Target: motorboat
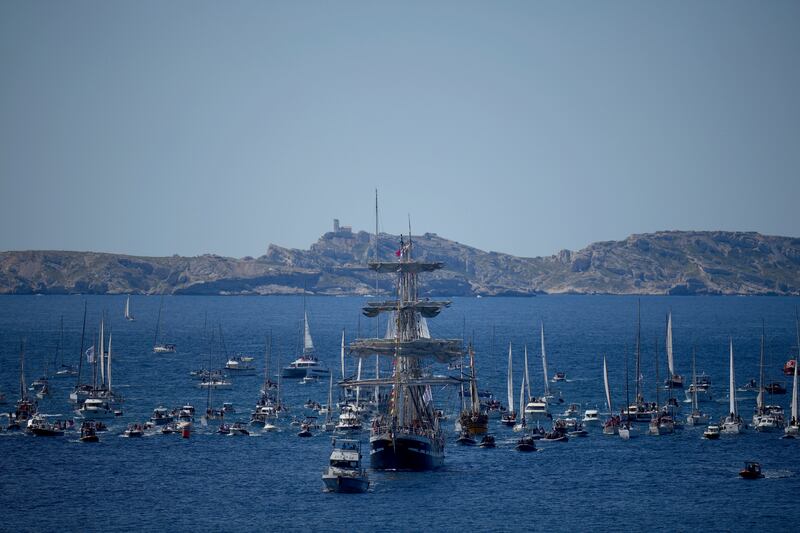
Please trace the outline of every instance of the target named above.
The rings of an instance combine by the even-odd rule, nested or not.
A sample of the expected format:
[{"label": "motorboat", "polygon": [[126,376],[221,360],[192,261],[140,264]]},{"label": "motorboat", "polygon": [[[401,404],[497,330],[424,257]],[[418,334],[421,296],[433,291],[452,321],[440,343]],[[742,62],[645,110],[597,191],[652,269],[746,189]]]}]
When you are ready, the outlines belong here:
[{"label": "motorboat", "polygon": [[235,414],[236,412],[233,403],[229,402],[224,402],[221,409],[222,413],[227,414],[225,415]]},{"label": "motorboat", "polygon": [[584,413],[584,415],[581,421],[583,425],[587,426],[588,425],[599,425],[601,422],[598,410],[596,409],[587,409]]},{"label": "motorboat", "polygon": [[226,361],[225,370],[232,374],[241,375],[255,375],[256,370],[252,363],[253,359],[252,357],[238,355]]},{"label": "motorboat", "polygon": [[198,387],[206,389],[210,388],[217,389],[232,389],[232,382],[223,378],[216,378],[203,379],[198,385]]},{"label": "motorboat", "polygon": [[624,440],[629,440],[632,436],[632,428],[629,422],[625,422],[618,427],[618,435]]},{"label": "motorboat", "polygon": [[300,430],[297,435],[299,437],[311,437],[312,435],[311,429],[309,424],[307,423],[301,423],[300,428]]},{"label": "motorboat", "polygon": [[686,425],[691,426],[697,426],[706,425],[709,420],[709,416],[699,411],[694,411],[686,416]]},{"label": "motorboat", "polygon": [[456,440],[457,444],[465,446],[475,446],[477,443],[470,433],[464,429]]},{"label": "motorboat", "polygon": [[229,431],[229,435],[234,436],[249,436],[249,432],[243,423],[239,422],[235,422],[230,426]]},{"label": "motorboat", "polygon": [[156,426],[162,426],[168,424],[174,420],[173,416],[167,408],[161,406],[154,409],[153,413],[150,418],[150,422],[151,422]]},{"label": "motorboat", "polygon": [[487,434],[483,436],[479,444],[479,447],[484,448],[496,448],[495,436]]},{"label": "motorboat", "polygon": [[696,402],[708,402],[713,401],[713,398],[711,390],[711,380],[707,375],[704,374],[697,376],[695,383],[690,384],[688,388],[684,391],[686,396],[685,403],[691,403],[693,400],[693,396],[696,392]]},{"label": "motorboat", "polygon": [[122,436],[128,438],[138,438],[144,436],[144,431],[143,427],[139,424],[129,424],[126,430],[123,432]]},{"label": "motorboat", "polygon": [[603,435],[614,435],[618,434],[620,426],[620,418],[617,416],[610,416],[603,424]]},{"label": "motorboat", "polygon": [[115,414],[108,401],[100,398],[87,398],[84,402],[82,407],[78,411],[80,415],[85,419],[89,419],[93,420],[100,419],[113,418]]},{"label": "motorboat", "polygon": [[356,413],[349,409],[345,408],[342,411],[339,417],[339,421],[336,425],[336,430],[341,431],[357,431],[362,429],[362,422]]},{"label": "motorboat", "polygon": [[787,394],[787,389],[784,383],[774,381],[767,384],[764,388],[767,393],[775,395],[780,394]]},{"label": "motorboat", "polygon": [[575,417],[580,416],[581,408],[580,404],[575,403],[571,403],[564,412],[562,416],[569,417]]},{"label": "motorboat", "polygon": [[38,414],[28,421],[27,428],[28,432],[36,436],[63,436],[65,427],[62,427],[61,422],[49,423],[42,415]]},{"label": "motorboat", "polygon": [[515,412],[511,411],[507,412],[501,416],[501,424],[508,426],[515,426],[517,422],[517,417]]},{"label": "motorboat", "polygon": [[175,353],[177,349],[175,344],[167,343],[157,344],[153,346],[153,352],[157,354]]},{"label": "motorboat", "polygon": [[714,440],[719,439],[721,434],[721,430],[720,426],[716,425],[709,425],[703,433],[703,437],[710,440]]},{"label": "motorboat", "polygon": [[81,424],[80,433],[80,442],[99,442],[99,438],[97,434],[96,426],[94,421],[85,421]]},{"label": "motorboat", "polygon": [[552,418],[548,409],[547,403],[544,399],[532,398],[525,406],[524,413],[526,417],[533,421],[544,421]]},{"label": "motorboat", "polygon": [[554,375],[552,379],[553,382],[565,382],[566,380],[566,376],[565,372],[557,371]]},{"label": "motorboat", "polygon": [[739,472],[739,476],[745,479],[757,479],[765,477],[762,471],[760,463],[751,461],[745,463],[745,467]]},{"label": "motorboat", "polygon": [[535,441],[531,435],[525,435],[518,440],[515,446],[515,450],[523,452],[531,452],[536,451]]},{"label": "motorboat", "polygon": [[347,493],[363,493],[369,489],[369,481],[367,472],[361,468],[361,442],[354,439],[338,439],[334,438],[332,442],[333,449],[329,459],[329,465],[323,474],[322,479],[326,490],[330,492]]}]

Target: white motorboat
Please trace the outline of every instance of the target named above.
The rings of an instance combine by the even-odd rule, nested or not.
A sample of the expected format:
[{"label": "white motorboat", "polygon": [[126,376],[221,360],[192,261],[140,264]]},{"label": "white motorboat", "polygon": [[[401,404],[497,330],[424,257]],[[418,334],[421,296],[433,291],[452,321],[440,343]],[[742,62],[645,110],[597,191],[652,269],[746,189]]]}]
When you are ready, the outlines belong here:
[{"label": "white motorboat", "polygon": [[169,424],[173,421],[173,416],[167,408],[161,406],[154,409],[152,416],[150,417],[150,421],[156,426],[161,426]]},{"label": "white motorboat", "polygon": [[548,410],[547,402],[541,399],[533,398],[526,404],[524,411],[526,417],[533,421],[544,421],[552,418]]},{"label": "white motorboat", "polygon": [[715,440],[719,438],[721,433],[720,427],[717,425],[709,425],[703,433],[703,437],[710,440]]},{"label": "white motorboat", "polygon": [[582,421],[583,425],[599,425],[601,422],[598,409],[586,409],[583,416]]},{"label": "white motorboat", "polygon": [[330,456],[329,465],[322,477],[326,490],[331,492],[354,493],[363,493],[369,489],[369,481],[367,472],[361,468],[361,443],[357,440],[333,438],[333,444],[334,448]]},{"label": "white motorboat", "polygon": [[248,357],[239,355],[228,360],[225,365],[225,370],[232,374],[241,375],[255,375],[256,370],[252,362],[252,357]]},{"label": "white motorboat", "polygon": [[115,416],[114,411],[109,404],[108,401],[98,398],[89,398],[84,401],[83,406],[78,411],[80,415],[85,419],[92,420],[112,418]]},{"label": "white motorboat", "polygon": [[357,414],[350,410],[345,408],[342,411],[339,417],[339,421],[336,425],[336,430],[341,431],[357,431],[362,429],[362,424],[360,419]]}]

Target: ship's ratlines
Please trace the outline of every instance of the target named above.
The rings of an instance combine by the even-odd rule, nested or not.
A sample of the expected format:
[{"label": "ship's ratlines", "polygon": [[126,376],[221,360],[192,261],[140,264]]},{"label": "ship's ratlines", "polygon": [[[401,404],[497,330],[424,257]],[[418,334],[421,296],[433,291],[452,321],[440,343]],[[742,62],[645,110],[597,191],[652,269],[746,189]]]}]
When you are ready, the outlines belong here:
[{"label": "ship's ratlines", "polygon": [[359,386],[382,387],[389,393],[384,410],[373,420],[370,438],[370,465],[375,470],[431,470],[442,466],[444,458],[444,436],[437,417],[431,387],[460,383],[459,379],[432,375],[431,368],[433,364],[445,364],[462,357],[462,339],[436,339],[430,337],[425,319],[437,316],[451,302],[422,300],[418,296],[418,274],[434,271],[443,267],[441,262],[424,262],[412,260],[412,245],[410,236],[407,243],[401,238],[396,262],[373,262],[368,265],[378,273],[391,273],[397,276],[397,300],[370,302],[363,308],[363,315],[372,317],[388,312],[391,317],[385,338],[356,339],[350,346],[350,353],[357,357],[383,356],[392,359],[392,376],[359,381],[345,380],[343,386]]}]

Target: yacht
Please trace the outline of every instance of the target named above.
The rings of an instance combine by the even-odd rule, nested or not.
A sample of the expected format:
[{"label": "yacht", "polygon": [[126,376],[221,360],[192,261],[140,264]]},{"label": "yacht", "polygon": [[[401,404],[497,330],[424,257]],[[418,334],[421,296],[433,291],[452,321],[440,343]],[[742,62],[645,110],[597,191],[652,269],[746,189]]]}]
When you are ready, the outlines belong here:
[{"label": "yacht", "polygon": [[79,413],[84,419],[91,420],[110,418],[114,418],[115,414],[108,401],[100,398],[87,398],[84,402],[82,407],[79,409]]},{"label": "yacht", "polygon": [[301,356],[287,366],[282,369],[281,377],[286,378],[297,378],[302,379],[308,376],[327,377],[330,372],[315,356],[315,351],[313,341],[310,332],[307,313],[304,311],[303,342],[303,352]]},{"label": "yacht", "polygon": [[80,442],[99,442],[99,438],[97,435],[97,430],[94,421],[84,421],[81,426],[80,431]]},{"label": "yacht", "polygon": [[37,414],[27,422],[27,431],[37,436],[64,436],[64,428],[59,422],[53,423],[47,422],[43,415]]},{"label": "yacht", "polygon": [[532,398],[526,405],[524,411],[525,416],[533,421],[543,421],[552,418],[548,410],[547,402],[542,399]]},{"label": "yacht", "polygon": [[256,370],[252,363],[253,359],[252,357],[238,355],[228,360],[225,365],[225,370],[232,374],[241,375],[255,375]]},{"label": "yacht", "polygon": [[729,414],[721,420],[720,424],[722,433],[729,434],[737,434],[742,432],[746,426],[743,420],[738,414],[736,398],[735,378],[734,367],[734,356],[732,340],[731,338],[730,343],[729,370]]},{"label": "yacht", "polygon": [[234,436],[249,436],[249,432],[243,423],[239,422],[234,422],[229,428],[229,435]]},{"label": "yacht", "polygon": [[345,408],[342,411],[339,417],[339,421],[336,425],[336,430],[341,431],[356,431],[362,429],[362,424],[360,419],[356,413],[349,409]]},{"label": "yacht", "polygon": [[598,409],[587,409],[584,414],[582,421],[582,425],[599,425],[601,421],[599,415]]},{"label": "yacht", "polygon": [[709,402],[714,400],[711,391],[711,380],[707,375],[703,374],[696,377],[696,382],[689,385],[689,386],[685,391],[686,398],[685,403],[691,403],[696,392],[696,402]]},{"label": "yacht", "polygon": [[326,490],[330,492],[353,493],[362,493],[369,489],[369,481],[367,473],[361,466],[361,441],[350,439],[339,439],[333,438],[333,450],[329,459],[329,465],[322,477]]}]

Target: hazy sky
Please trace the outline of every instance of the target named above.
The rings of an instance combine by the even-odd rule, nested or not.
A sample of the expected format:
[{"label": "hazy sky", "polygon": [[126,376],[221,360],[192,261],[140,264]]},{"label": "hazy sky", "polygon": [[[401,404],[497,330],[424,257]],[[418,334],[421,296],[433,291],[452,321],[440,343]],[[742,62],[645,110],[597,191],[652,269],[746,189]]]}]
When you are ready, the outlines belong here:
[{"label": "hazy sky", "polygon": [[800,236],[800,1],[550,2],[375,2],[171,2],[0,1],[0,249],[92,249],[147,255],[216,253],[235,256],[261,255],[269,243],[306,248],[338,218],[358,229],[374,229],[374,189],[379,188],[382,231],[405,232],[409,212],[415,233],[433,232],[480,248],[531,256],[662,229],[727,229]]}]

